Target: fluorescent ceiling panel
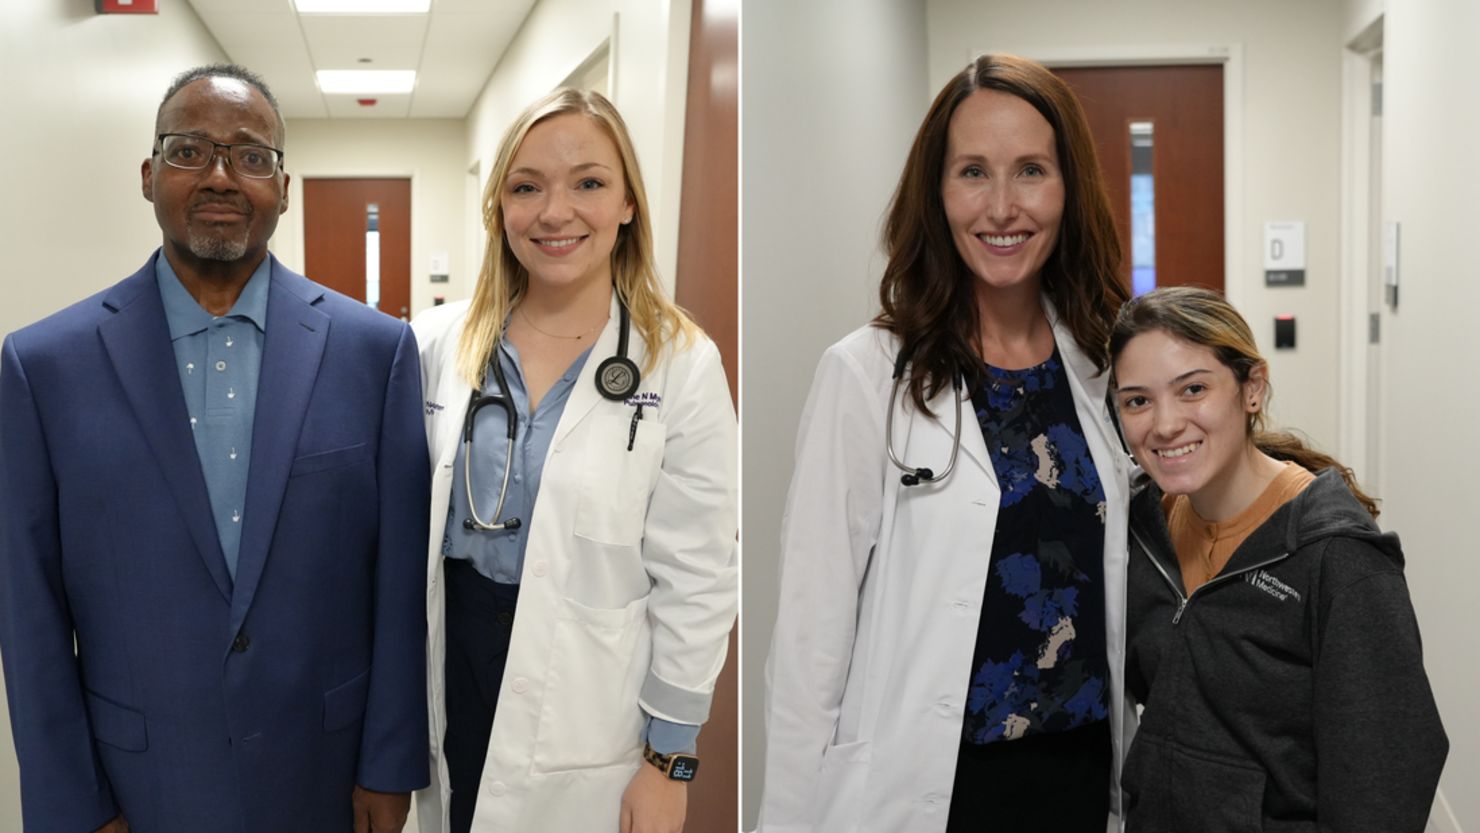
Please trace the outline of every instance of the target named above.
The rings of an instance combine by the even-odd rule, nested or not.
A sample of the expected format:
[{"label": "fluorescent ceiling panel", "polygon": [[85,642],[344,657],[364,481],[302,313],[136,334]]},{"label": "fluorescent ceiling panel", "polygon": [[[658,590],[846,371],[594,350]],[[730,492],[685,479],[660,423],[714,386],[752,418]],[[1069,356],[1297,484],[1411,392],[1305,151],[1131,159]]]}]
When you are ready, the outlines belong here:
[{"label": "fluorescent ceiling panel", "polygon": [[320,70],[316,73],[319,89],[326,94],[399,94],[410,93],[414,89],[417,73],[412,70]]},{"label": "fluorescent ceiling panel", "polygon": [[302,14],[420,14],[429,12],[431,0],[293,0],[298,12]]}]

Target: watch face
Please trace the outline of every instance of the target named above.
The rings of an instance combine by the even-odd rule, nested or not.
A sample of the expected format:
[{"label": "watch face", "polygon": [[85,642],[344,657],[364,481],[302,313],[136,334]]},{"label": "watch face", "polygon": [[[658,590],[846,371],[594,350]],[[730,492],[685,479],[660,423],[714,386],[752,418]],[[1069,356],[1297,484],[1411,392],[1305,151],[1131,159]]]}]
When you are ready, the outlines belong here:
[{"label": "watch face", "polygon": [[673,755],[671,761],[671,766],[668,777],[673,780],[684,781],[692,781],[697,773],[699,762],[696,757],[684,755]]}]

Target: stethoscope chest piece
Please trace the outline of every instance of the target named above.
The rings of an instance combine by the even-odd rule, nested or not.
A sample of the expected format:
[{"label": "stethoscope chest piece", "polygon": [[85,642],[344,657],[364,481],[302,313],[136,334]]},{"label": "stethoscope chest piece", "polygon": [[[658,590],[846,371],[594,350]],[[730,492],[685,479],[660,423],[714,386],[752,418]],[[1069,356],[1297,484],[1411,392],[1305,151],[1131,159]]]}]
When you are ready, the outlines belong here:
[{"label": "stethoscope chest piece", "polygon": [[625,302],[619,302],[619,325],[618,346],[616,354],[607,358],[598,367],[595,376],[595,384],[601,396],[609,400],[621,402],[626,400],[636,392],[640,384],[641,378],[638,367],[628,356],[628,350],[630,331],[630,314]]},{"label": "stethoscope chest piece", "polygon": [[607,357],[598,367],[595,378],[597,389],[604,398],[615,401],[625,401],[637,391],[640,380],[638,369],[634,362],[622,355]]}]

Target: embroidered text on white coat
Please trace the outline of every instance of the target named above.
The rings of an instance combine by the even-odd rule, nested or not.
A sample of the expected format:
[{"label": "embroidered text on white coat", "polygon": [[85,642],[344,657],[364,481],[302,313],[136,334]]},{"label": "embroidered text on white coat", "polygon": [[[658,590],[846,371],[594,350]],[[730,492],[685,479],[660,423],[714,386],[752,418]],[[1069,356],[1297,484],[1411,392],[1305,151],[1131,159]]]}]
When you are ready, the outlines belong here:
[{"label": "embroidered text on white coat", "polygon": [[1293,597],[1297,602],[1302,600],[1301,594],[1291,586],[1281,581],[1263,570],[1257,570],[1245,575],[1245,581],[1255,588],[1267,593],[1281,601],[1285,601]]},{"label": "embroidered text on white coat", "polygon": [[444,405],[427,400],[424,402],[425,414],[429,416],[434,414],[436,412],[444,410]]},{"label": "embroidered text on white coat", "polygon": [[657,407],[661,405],[662,399],[661,395],[653,391],[643,391],[635,394],[627,399],[625,404],[629,406]]}]

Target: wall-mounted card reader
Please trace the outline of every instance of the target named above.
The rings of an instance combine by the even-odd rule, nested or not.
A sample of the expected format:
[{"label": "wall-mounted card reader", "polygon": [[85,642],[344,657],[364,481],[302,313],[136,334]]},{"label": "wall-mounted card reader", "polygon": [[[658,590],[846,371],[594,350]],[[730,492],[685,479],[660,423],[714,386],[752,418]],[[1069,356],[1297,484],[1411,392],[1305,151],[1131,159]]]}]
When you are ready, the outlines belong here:
[{"label": "wall-mounted card reader", "polygon": [[1288,314],[1280,314],[1275,317],[1275,349],[1294,349],[1296,345],[1296,321],[1294,315]]}]

